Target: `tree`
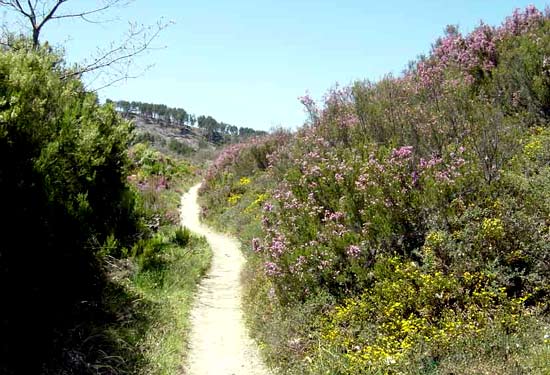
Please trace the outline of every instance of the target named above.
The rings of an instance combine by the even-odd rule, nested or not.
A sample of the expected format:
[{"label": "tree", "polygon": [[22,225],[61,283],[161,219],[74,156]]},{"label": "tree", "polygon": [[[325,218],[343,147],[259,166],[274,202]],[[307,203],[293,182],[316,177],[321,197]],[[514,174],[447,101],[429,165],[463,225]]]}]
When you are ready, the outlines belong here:
[{"label": "tree", "polygon": [[40,35],[43,28],[48,22],[58,19],[67,18],[80,18],[88,22],[94,22],[89,17],[107,10],[122,3],[122,0],[107,0],[104,4],[79,12],[62,12],[61,7],[70,0],[57,0],[53,1],[43,0],[28,1],[12,0],[0,0],[0,5],[9,8],[27,19],[30,24],[32,31],[32,40],[34,49],[38,48]]},{"label": "tree", "polygon": [[[80,10],[75,10],[67,7],[67,3],[74,3],[70,0],[0,0],[0,6],[17,14],[30,28],[32,49],[36,50],[41,44],[40,37],[45,26],[54,20],[77,19],[91,23],[100,23],[105,22],[105,14],[113,9],[129,4],[133,0],[97,0],[91,3],[96,5]],[[110,75],[103,87],[95,88],[98,90],[119,81],[132,77],[127,68],[135,57],[150,49],[153,41],[157,38],[159,34],[168,24],[160,21],[153,25],[148,26],[131,23],[127,33],[120,42],[111,44],[106,48],[98,50],[97,54],[88,61],[81,64],[75,69],[67,72],[63,78],[80,77],[87,73],[101,71],[109,67],[115,75]],[[4,43],[10,45],[9,41]]]},{"label": "tree", "polygon": [[234,137],[237,137],[238,135],[239,130],[237,126],[231,125],[230,124],[229,130],[230,134]]}]

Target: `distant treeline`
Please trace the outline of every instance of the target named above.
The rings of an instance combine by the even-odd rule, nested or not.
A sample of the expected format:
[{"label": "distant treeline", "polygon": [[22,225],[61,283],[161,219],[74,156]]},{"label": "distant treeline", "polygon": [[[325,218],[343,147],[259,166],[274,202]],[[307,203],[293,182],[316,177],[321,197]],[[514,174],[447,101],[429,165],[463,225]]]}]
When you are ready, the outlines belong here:
[{"label": "distant treeline", "polygon": [[219,122],[212,117],[202,115],[197,117],[181,108],[172,108],[162,104],[157,104],[138,102],[134,101],[130,102],[122,100],[114,101],[107,99],[107,103],[112,103],[118,111],[126,117],[133,115],[138,115],[159,123],[166,123],[183,126],[196,126],[204,131],[204,135],[207,140],[214,143],[227,143],[253,136],[264,135],[268,133],[264,131],[259,131],[251,128],[234,126],[223,122]]},{"label": "distant treeline", "polygon": [[107,99],[107,102],[114,104],[116,110],[120,112],[127,117],[130,115],[138,115],[159,122],[166,122],[178,125],[186,125],[193,126],[197,121],[195,116],[188,113],[182,108],[172,108],[162,104],[158,104],[138,102],[134,101],[130,102],[124,100],[114,101]]}]

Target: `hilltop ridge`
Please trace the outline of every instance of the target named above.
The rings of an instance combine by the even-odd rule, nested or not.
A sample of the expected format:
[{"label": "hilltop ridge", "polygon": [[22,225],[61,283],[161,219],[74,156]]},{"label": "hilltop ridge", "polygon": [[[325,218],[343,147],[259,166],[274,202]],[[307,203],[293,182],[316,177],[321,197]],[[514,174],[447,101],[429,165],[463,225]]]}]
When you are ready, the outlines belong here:
[{"label": "hilltop ridge", "polygon": [[182,108],[173,108],[163,104],[156,104],[124,100],[114,101],[107,99],[107,103],[112,104],[117,111],[126,119],[132,120],[138,131],[137,134],[139,139],[147,140],[158,146],[166,146],[172,151],[179,153],[186,153],[203,148],[212,148],[220,145],[239,142],[250,137],[267,134],[267,132],[246,127],[240,127],[223,122],[219,122],[211,116],[201,115],[197,116],[188,112]]}]

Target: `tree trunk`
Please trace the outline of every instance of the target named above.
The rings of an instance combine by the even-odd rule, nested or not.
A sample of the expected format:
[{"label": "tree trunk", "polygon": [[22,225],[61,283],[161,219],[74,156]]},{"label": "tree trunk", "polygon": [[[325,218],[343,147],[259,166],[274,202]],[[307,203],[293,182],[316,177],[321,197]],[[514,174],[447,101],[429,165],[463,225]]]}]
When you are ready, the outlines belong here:
[{"label": "tree trunk", "polygon": [[40,29],[34,28],[33,29],[33,48],[36,49],[37,49],[39,45],[39,41]]}]

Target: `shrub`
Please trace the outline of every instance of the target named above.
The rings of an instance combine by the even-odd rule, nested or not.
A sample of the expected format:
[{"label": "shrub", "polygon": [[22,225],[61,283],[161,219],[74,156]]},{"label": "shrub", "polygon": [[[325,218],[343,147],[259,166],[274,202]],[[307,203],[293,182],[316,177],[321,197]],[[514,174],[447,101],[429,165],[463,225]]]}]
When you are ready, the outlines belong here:
[{"label": "shrub", "polygon": [[496,289],[492,284],[492,276],[481,273],[476,274],[446,275],[440,272],[423,272],[415,263],[406,263],[396,258],[379,260],[374,268],[373,283],[361,296],[348,299],[341,305],[336,307],[323,323],[322,332],[325,345],[346,353],[351,373],[359,373],[361,368],[367,367],[380,368],[394,365],[399,366],[401,361],[406,361],[411,350],[416,350],[420,344],[427,347],[432,357],[437,358],[452,345],[458,336],[481,332],[490,321],[497,320],[509,331],[517,328],[522,304],[526,299],[508,300],[505,289]]},{"label": "shrub", "polygon": [[189,155],[193,153],[194,149],[183,141],[179,141],[175,139],[171,139],[168,143],[168,149],[180,155],[185,155],[183,156]]},{"label": "shrub", "polygon": [[[86,91],[80,81],[66,77],[71,73],[65,66],[62,57],[43,48],[32,51],[22,49],[0,50],[0,193],[6,198],[0,223],[3,233],[0,257],[0,285],[7,304],[0,313],[0,329],[3,333],[3,343],[0,347],[0,373],[13,366],[26,373],[38,373],[40,361],[56,350],[61,341],[55,332],[64,332],[87,306],[92,306],[99,301],[103,288],[103,273],[99,257],[107,244],[117,243],[122,247],[133,243],[140,217],[134,210],[135,196],[125,183],[128,164],[126,152],[129,138],[130,125],[119,117],[110,105],[99,105],[97,96]],[[23,352],[29,361],[9,363],[20,357]]]},{"label": "shrub", "polygon": [[141,240],[133,246],[132,253],[133,257],[137,259],[140,269],[144,271],[149,271],[157,269],[164,265],[163,251],[168,245],[165,240],[163,235],[158,234],[148,239]]},{"label": "shrub", "polygon": [[[351,87],[334,87],[319,107],[308,97],[302,98],[310,117],[308,124],[262,157],[268,139],[228,148],[208,172],[202,191],[208,218],[220,221],[235,215],[254,231],[254,238],[246,238],[251,247],[250,273],[263,274],[253,279],[263,292],[269,286],[270,302],[250,307],[255,322],[264,329],[272,322],[287,334],[279,316],[290,315],[322,296],[331,296],[326,320],[309,319],[296,334],[302,341],[298,349],[283,345],[283,364],[297,373],[304,369],[336,373],[398,373],[412,361],[426,372],[436,372],[442,357],[453,354],[451,341],[477,337],[491,343],[495,332],[504,332],[510,341],[533,312],[548,311],[550,235],[548,228],[550,189],[548,88],[550,43],[550,16],[530,7],[516,12],[498,28],[482,24],[466,36],[451,28],[437,41],[429,55],[415,62],[401,77],[388,76],[376,83],[358,82]],[[303,364],[312,359],[335,366]],[[249,293],[264,302],[252,285]],[[262,194],[261,205],[252,204]],[[274,336],[263,332],[261,338]]]},{"label": "shrub", "polygon": [[174,232],[174,236],[173,241],[175,243],[179,246],[181,247],[185,247],[188,245],[190,238],[191,234],[190,230],[186,227],[182,227],[184,228],[179,228]]}]

